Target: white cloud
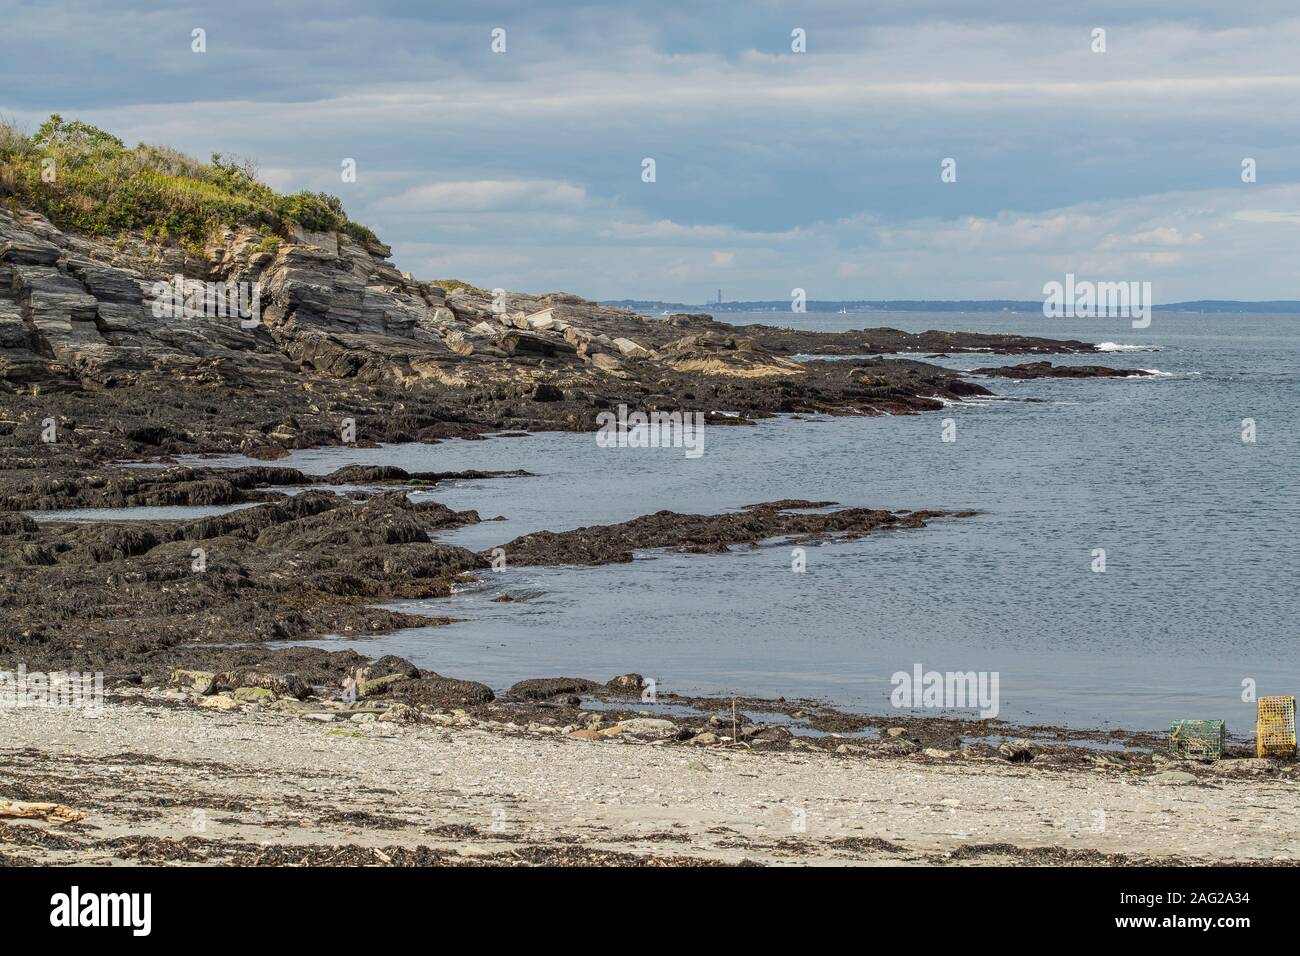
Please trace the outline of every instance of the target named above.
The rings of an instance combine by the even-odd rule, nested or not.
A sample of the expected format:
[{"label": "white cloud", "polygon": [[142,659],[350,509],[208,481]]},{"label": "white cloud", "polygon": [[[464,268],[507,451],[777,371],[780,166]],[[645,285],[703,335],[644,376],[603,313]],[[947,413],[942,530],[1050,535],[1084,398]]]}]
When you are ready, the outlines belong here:
[{"label": "white cloud", "polygon": [[375,202],[371,208],[380,211],[410,213],[414,212],[479,211],[543,207],[580,207],[586,199],[585,189],[565,182],[514,180],[474,180],[436,183],[413,187]]},{"label": "white cloud", "polygon": [[[559,229],[549,229],[544,213],[512,221],[512,238],[501,259],[463,260],[483,271],[461,277],[482,284],[534,289],[564,287],[598,298],[646,297],[705,302],[722,282],[752,298],[782,298],[795,286],[805,287],[813,298],[1038,298],[1043,282],[1069,272],[1090,279],[1152,281],[1158,301],[1219,297],[1284,298],[1295,293],[1290,251],[1300,242],[1300,217],[1269,221],[1273,228],[1262,231],[1240,218],[1241,189],[1159,194],[1031,213],[1008,211],[990,217],[920,218],[886,224],[866,214],[810,224],[786,233],[748,232],[725,226],[686,227],[664,219],[602,232],[596,227],[612,210],[599,205]],[[1300,204],[1300,187],[1251,187],[1253,201],[1283,209]],[[719,233],[746,252],[743,257],[715,246]],[[432,271],[440,276],[450,271],[441,265]],[[482,222],[485,241],[493,229]]]},{"label": "white cloud", "polygon": [[1245,209],[1237,212],[1234,217],[1237,221],[1261,224],[1278,224],[1293,225],[1300,224],[1300,212],[1281,210]]},{"label": "white cloud", "polygon": [[[510,55],[491,57],[479,15],[448,10],[435,18],[414,7],[397,19],[322,6],[309,21],[267,18],[259,6],[231,0],[229,18],[202,58],[186,45],[116,70],[146,23],[152,35],[189,28],[187,16],[165,7],[128,17],[92,7],[69,23],[19,9],[9,27],[22,44],[0,44],[0,95],[18,100],[7,112],[35,124],[54,109],[72,117],[67,101],[94,106],[74,113],[128,139],[262,158],[265,177],[281,190],[329,190],[395,246],[399,266],[436,277],[608,297],[706,298],[723,273],[735,295],[783,297],[797,284],[816,297],[1036,297],[1044,276],[1069,271],[1153,279],[1164,297],[1296,297],[1290,263],[1297,239],[1300,138],[1292,122],[1300,104],[1300,21],[1288,7],[1260,2],[1223,15],[1201,0],[1151,15],[1114,5],[1106,17],[1108,53],[1089,51],[1090,29],[1036,3],[882,2],[868,10],[817,0],[799,6],[810,52],[791,55],[781,5],[753,4],[751,24],[725,26],[705,8],[672,0],[616,9],[584,4],[569,17],[532,5],[511,9]],[[939,185],[938,160],[958,157],[960,181]],[[1260,183],[1240,184],[1240,161],[1259,158]],[[658,182],[640,184],[640,159],[658,159]],[[338,162],[356,157],[358,182],[340,184]]]}]

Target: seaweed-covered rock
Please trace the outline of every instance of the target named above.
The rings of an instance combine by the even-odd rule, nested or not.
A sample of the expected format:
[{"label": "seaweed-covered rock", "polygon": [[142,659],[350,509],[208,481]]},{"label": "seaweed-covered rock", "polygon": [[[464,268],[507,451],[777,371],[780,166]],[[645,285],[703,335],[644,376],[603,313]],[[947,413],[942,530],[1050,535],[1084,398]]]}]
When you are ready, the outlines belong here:
[{"label": "seaweed-covered rock", "polygon": [[600,687],[599,683],[584,678],[568,677],[526,679],[511,686],[508,693],[513,697],[532,700],[546,700],[559,696],[585,693]]},{"label": "seaweed-covered rock", "polygon": [[172,672],[168,682],[168,686],[179,689],[187,690],[195,694],[206,695],[213,693],[215,687],[214,674],[210,672],[193,670],[177,669]]},{"label": "seaweed-covered rock", "polygon": [[399,675],[412,679],[418,678],[420,674],[419,668],[403,658],[393,655],[386,655],[379,658],[367,666],[367,680],[371,681],[391,675]]},{"label": "seaweed-covered rock", "polygon": [[37,523],[26,515],[19,512],[0,512],[0,535],[11,535],[26,532],[35,532],[38,528]]},{"label": "seaweed-covered rock", "polygon": [[304,699],[312,695],[312,688],[308,683],[296,674],[270,674],[253,671],[228,671],[214,675],[213,684],[216,691],[233,691],[243,688],[259,688],[267,690],[280,697],[289,697]]},{"label": "seaweed-covered rock", "polygon": [[444,708],[465,707],[492,702],[495,697],[493,691],[485,685],[477,682],[444,677],[426,672],[420,679],[403,681],[391,688],[389,696],[411,705]]},{"label": "seaweed-covered rock", "polygon": [[613,678],[605,685],[607,689],[616,693],[631,694],[639,694],[646,685],[645,680],[639,673],[628,673]]},{"label": "seaweed-covered rock", "polygon": [[1035,745],[1031,741],[1024,739],[1001,742],[997,749],[998,755],[1009,762],[1018,763],[1025,763],[1033,761],[1036,751]]}]

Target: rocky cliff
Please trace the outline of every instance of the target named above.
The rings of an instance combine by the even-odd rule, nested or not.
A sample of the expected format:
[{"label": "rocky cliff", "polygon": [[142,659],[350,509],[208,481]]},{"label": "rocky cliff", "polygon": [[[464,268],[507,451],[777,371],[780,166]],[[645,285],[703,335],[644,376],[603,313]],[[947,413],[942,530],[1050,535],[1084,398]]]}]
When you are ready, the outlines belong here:
[{"label": "rocky cliff", "polygon": [[[343,442],[345,421],[352,420],[357,443],[431,439],[504,430],[593,428],[598,411],[623,403],[634,409],[699,411],[720,424],[785,412],[871,414],[921,411],[984,389],[944,369],[913,361],[795,362],[796,352],[1074,351],[1092,348],[1084,343],[933,332],[917,336],[886,329],[833,334],[722,325],[705,314],[648,318],[561,293],[538,296],[437,286],[395,269],[384,246],[340,232],[314,233],[295,228],[291,240],[272,240],[250,227],[226,228],[198,255],[131,235],[106,242],[64,232],[34,211],[0,209],[0,395],[5,395],[0,437],[9,467],[51,466],[68,457],[93,460],[229,450],[276,458],[287,448]],[[176,278],[256,289],[261,317],[255,326],[232,315],[183,315],[173,290]],[[39,440],[53,423],[58,441]]]}]

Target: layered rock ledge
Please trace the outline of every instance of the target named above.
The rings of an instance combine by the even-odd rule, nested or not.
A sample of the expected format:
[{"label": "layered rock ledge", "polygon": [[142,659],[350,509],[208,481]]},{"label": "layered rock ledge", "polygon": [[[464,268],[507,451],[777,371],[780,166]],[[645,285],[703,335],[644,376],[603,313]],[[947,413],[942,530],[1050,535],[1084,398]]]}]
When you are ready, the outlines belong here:
[{"label": "layered rock ledge", "polygon": [[[623,404],[635,410],[701,412],[711,424],[736,424],[780,413],[899,414],[941,409],[942,403],[989,392],[951,370],[908,359],[795,361],[793,355],[847,356],[937,352],[1050,353],[1094,351],[1089,343],[973,333],[907,333],[889,328],[822,334],[764,326],[731,327],[700,313],[651,318],[558,292],[539,296],[437,286],[400,272],[387,260],[388,248],[339,233],[304,233],[272,247],[252,228],[226,228],[198,256],[131,238],[109,243],[63,232],[35,212],[0,210],[0,470],[55,469],[73,464],[205,452],[241,452],[272,460],[290,449],[333,444],[440,440],[514,430],[593,430],[600,412]],[[258,288],[261,321],[246,329],[237,317],[187,317],[168,314],[174,277]]]}]

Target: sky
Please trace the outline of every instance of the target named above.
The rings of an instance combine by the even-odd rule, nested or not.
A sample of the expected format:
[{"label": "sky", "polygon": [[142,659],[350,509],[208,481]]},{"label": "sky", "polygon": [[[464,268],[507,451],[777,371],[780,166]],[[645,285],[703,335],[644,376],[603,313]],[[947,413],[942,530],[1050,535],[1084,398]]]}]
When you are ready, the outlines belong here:
[{"label": "sky", "polygon": [[[1155,300],[1300,298],[1300,8],[1293,0],[1059,3],[1048,0],[915,0],[776,2],[383,2],[24,2],[0,1],[0,116],[32,130],[51,112],[100,125],[127,140],[169,145],[204,159],[214,152],[255,159],[262,178],[280,190],[330,191],[393,247],[395,263],[421,278],[459,278],[484,287],[686,302],[789,298],[798,287],[811,299],[1041,299],[1044,284],[1072,272],[1081,280],[1151,282]],[[342,181],[346,159],[356,161],[355,183]],[[1245,160],[1254,160],[1255,182],[1242,181]],[[202,29],[207,50],[195,53],[193,31]],[[504,30],[504,52],[493,51],[494,30]]]}]

